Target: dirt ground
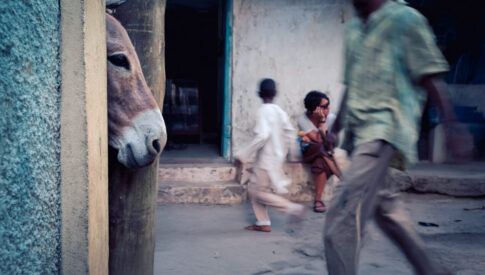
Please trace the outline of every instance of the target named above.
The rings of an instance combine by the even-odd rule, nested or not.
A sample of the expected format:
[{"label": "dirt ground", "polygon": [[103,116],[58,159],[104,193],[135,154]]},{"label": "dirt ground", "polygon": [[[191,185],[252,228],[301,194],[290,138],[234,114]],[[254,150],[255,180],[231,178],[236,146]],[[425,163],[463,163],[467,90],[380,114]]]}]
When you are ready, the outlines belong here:
[{"label": "dirt ground", "polygon": [[[270,210],[272,221],[272,232],[268,233],[245,231],[244,226],[254,223],[254,217],[249,203],[234,205],[215,205],[177,204],[159,205],[157,210],[156,233],[155,274],[327,274],[323,252],[322,231],[325,220],[325,214],[319,214],[309,211],[301,225],[288,224],[285,214]],[[417,230],[434,256],[456,275],[485,274],[485,198],[459,198],[430,194],[402,193],[403,199]],[[412,270],[402,254],[379,230],[374,223],[369,223],[367,227],[359,264],[360,274],[413,274]],[[433,223],[438,226],[421,226],[419,222]]]}]

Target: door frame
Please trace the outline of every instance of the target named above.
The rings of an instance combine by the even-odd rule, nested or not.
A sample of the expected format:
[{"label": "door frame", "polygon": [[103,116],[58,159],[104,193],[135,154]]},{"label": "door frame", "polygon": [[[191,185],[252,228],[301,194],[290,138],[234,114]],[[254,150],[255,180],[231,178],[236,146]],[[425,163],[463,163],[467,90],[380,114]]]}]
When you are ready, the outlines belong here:
[{"label": "door frame", "polygon": [[223,157],[229,160],[232,158],[231,145],[232,126],[231,121],[232,117],[231,113],[232,109],[232,34],[233,12],[233,0],[225,0],[225,30],[224,53],[224,66],[223,107],[223,117],[221,139],[221,151]]}]

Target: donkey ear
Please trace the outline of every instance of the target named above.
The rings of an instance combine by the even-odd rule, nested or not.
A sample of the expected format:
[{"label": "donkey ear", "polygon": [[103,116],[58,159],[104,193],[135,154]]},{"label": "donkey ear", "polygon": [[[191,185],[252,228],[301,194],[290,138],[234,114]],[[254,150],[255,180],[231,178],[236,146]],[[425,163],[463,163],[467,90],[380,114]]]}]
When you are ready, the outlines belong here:
[{"label": "donkey ear", "polygon": [[128,0],[106,0],[106,8],[110,9],[114,9],[121,5],[122,4]]}]

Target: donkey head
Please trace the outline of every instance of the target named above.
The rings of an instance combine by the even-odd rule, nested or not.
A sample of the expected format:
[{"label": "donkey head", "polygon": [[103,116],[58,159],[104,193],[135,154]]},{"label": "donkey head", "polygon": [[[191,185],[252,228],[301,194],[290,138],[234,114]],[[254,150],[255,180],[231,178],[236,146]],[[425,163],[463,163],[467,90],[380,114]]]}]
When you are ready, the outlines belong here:
[{"label": "donkey head", "polygon": [[138,168],[151,164],[166,143],[166,132],[164,122],[158,106],[144,78],[137,55],[126,31],[118,21],[111,16],[107,14],[106,19],[107,51],[108,119],[109,145],[118,151],[117,156],[118,161],[128,168]]}]

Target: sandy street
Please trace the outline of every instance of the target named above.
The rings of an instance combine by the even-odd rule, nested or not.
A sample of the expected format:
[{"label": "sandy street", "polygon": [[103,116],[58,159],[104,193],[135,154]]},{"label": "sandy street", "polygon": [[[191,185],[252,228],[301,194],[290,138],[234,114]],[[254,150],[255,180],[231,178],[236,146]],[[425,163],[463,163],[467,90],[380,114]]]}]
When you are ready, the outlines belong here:
[{"label": "sandy street", "polygon": [[[326,214],[319,214],[309,211],[302,225],[287,224],[285,214],[270,210],[272,221],[272,232],[268,233],[244,231],[243,227],[255,221],[249,203],[225,206],[221,205],[171,204],[158,206],[156,235],[155,274],[327,274],[323,255],[322,232]],[[456,274],[467,275],[484,273],[485,265],[485,198],[456,198],[443,195],[403,193],[402,197],[416,227],[434,256],[439,256],[440,261]],[[360,274],[412,274],[412,270],[401,253],[379,230],[373,222],[366,227],[367,233],[361,253]],[[424,221],[428,226],[418,225]]]}]

